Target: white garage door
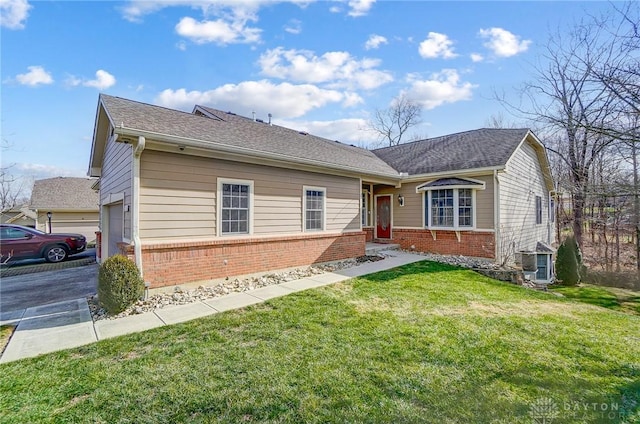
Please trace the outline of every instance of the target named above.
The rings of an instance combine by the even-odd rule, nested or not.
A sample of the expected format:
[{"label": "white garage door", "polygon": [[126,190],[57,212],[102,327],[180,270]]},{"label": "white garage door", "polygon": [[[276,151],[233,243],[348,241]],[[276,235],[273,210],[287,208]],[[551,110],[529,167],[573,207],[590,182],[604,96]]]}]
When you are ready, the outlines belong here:
[{"label": "white garage door", "polygon": [[109,210],[108,212],[109,220],[108,245],[108,257],[120,253],[117,244],[122,241],[123,227],[123,203],[116,203],[108,206]]},{"label": "white garage door", "polygon": [[96,239],[96,231],[98,231],[98,221],[80,221],[56,222],[52,222],[53,231],[59,233],[75,233],[84,235],[88,243]]}]

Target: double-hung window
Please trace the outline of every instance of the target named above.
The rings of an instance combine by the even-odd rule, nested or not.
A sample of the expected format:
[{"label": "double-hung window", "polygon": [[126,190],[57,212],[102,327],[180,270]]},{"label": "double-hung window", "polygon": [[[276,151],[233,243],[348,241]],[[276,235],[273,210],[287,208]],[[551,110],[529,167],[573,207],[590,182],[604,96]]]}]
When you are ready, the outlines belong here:
[{"label": "double-hung window", "polygon": [[424,221],[427,228],[438,228],[458,230],[463,229],[473,229],[475,225],[475,190],[483,190],[485,186],[484,182],[459,178],[444,178],[417,186],[417,192],[424,192]]},{"label": "double-hung window", "polygon": [[431,226],[444,227],[454,227],[454,190],[452,189],[431,190]]},{"label": "double-hung window", "polygon": [[253,182],[249,181],[218,180],[218,188],[220,207],[220,215],[219,222],[220,234],[224,235],[247,234],[251,234],[251,214],[252,200]]},{"label": "double-hung window", "polygon": [[303,219],[304,231],[322,231],[325,227],[325,213],[326,189],[314,187],[303,187],[304,194],[303,199],[304,218]]}]

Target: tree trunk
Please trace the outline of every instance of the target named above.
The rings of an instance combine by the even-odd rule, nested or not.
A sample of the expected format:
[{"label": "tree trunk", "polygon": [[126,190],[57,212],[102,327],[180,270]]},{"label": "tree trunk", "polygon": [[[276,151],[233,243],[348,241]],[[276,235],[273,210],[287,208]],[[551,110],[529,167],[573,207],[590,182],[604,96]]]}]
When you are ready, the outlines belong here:
[{"label": "tree trunk", "polygon": [[633,188],[634,194],[633,198],[634,202],[633,213],[633,222],[635,231],[636,263],[637,270],[640,275],[640,181],[638,167],[637,148],[637,144],[632,142],[631,145],[632,153],[633,175]]}]

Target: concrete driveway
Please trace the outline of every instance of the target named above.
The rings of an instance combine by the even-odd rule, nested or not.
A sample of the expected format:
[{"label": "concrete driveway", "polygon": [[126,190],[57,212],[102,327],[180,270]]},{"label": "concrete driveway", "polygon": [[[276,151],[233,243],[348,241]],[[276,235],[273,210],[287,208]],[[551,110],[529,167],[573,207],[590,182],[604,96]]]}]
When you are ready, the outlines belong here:
[{"label": "concrete driveway", "polygon": [[[98,266],[95,262],[89,265],[76,267],[72,261],[67,264],[73,268],[58,269],[13,276],[2,276],[0,283],[0,311],[3,315],[10,311],[23,310],[28,308],[90,296],[97,292],[97,282]],[[46,269],[44,263],[42,270]]]}]

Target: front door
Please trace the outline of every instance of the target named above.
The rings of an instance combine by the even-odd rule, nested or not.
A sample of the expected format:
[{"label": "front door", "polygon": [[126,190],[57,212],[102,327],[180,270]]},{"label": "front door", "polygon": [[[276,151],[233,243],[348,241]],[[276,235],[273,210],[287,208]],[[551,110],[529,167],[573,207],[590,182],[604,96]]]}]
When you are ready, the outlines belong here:
[{"label": "front door", "polygon": [[391,195],[381,195],[376,197],[376,238],[385,239],[391,239]]}]

